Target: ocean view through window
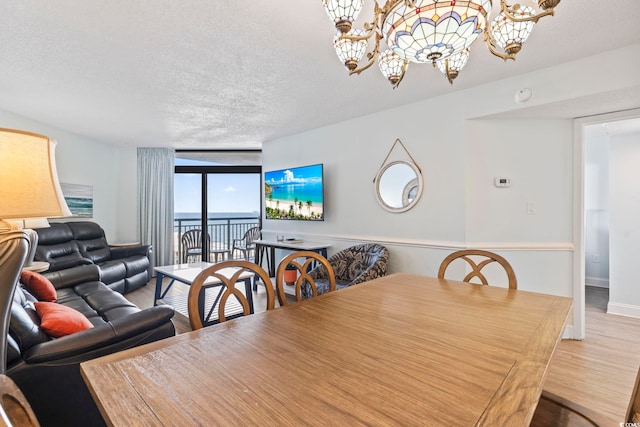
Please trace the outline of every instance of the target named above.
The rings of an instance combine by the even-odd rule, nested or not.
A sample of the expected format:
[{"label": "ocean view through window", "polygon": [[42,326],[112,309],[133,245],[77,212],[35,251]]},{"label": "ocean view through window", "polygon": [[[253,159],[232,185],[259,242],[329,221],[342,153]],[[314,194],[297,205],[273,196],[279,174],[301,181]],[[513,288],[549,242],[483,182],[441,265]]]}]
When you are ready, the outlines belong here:
[{"label": "ocean view through window", "polygon": [[[233,238],[241,238],[249,228],[260,226],[261,196],[261,170],[259,166],[229,166],[176,158],[176,172],[174,176],[174,242],[176,263],[211,261],[213,254],[222,254],[223,259],[240,255],[231,253]],[[207,233],[202,233],[200,242],[201,254],[184,257],[182,237],[186,231],[204,229]],[[206,216],[201,214],[207,212]]]}]

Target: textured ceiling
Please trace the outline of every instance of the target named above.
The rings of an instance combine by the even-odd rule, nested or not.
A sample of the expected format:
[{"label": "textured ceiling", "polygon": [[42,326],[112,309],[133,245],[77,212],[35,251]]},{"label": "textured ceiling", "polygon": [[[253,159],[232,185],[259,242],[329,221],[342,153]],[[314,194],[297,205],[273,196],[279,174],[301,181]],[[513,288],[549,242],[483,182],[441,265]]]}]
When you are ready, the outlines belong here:
[{"label": "textured ceiling", "polygon": [[[640,42],[637,19],[640,15],[640,1],[619,0],[610,16],[602,14],[602,3],[595,0],[563,0],[553,17],[542,19],[516,61],[504,62],[492,56],[477,40],[468,63],[453,87],[433,67],[413,65],[399,88],[394,92],[376,69],[349,78],[332,49],[333,30],[320,0],[274,0],[245,3],[225,1],[126,0],[92,1],[68,0],[19,0],[0,3],[0,108],[112,144],[143,146],[166,146],[189,149],[236,148],[260,148],[262,142],[378,111],[584,57]],[[629,94],[621,94],[624,99],[614,98],[610,109],[638,101],[628,101]],[[366,0],[361,19],[372,18],[373,0]],[[595,103],[587,98],[575,111]]]}]

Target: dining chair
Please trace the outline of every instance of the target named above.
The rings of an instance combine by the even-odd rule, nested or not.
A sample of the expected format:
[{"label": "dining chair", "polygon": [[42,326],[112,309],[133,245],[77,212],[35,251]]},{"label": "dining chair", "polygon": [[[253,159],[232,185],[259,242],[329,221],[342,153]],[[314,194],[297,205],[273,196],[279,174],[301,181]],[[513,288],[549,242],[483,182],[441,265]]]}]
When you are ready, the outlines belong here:
[{"label": "dining chair", "polygon": [[253,242],[260,239],[261,235],[261,231],[260,227],[252,227],[246,231],[242,238],[233,239],[233,242],[231,254],[235,259],[235,252],[238,251],[242,253],[243,259],[248,260],[250,259],[251,253],[255,251],[256,246]]},{"label": "dining chair", "polygon": [[560,397],[552,393],[543,390],[529,427],[601,427],[619,425],[620,423],[610,419],[607,417],[569,400]]},{"label": "dining chair", "polygon": [[22,392],[10,377],[0,373],[0,426],[13,426],[36,427],[40,425],[36,416],[29,403]]},{"label": "dining chair", "polygon": [[[276,271],[276,291],[279,302],[281,306],[287,305],[285,286],[295,286],[295,301],[311,298],[319,295],[318,286],[315,279],[309,273],[316,267],[323,266],[327,273],[327,278],[326,283],[328,287],[327,292],[336,291],[336,279],[333,269],[327,259],[316,252],[310,251],[297,251],[285,256],[280,262]],[[297,272],[297,276],[292,285],[285,284],[285,272],[289,268],[294,267]]]},{"label": "dining chair", "polygon": [[[224,322],[232,318],[249,315],[252,310],[252,296],[245,295],[246,291],[251,292],[251,282],[256,275],[263,281],[266,294],[266,310],[272,310],[275,306],[275,295],[272,283],[267,273],[257,264],[243,260],[230,260],[217,263],[205,269],[197,275],[190,287],[188,295],[188,313],[191,326],[194,331],[203,327],[206,319],[217,316],[217,321],[212,323]],[[208,309],[208,313],[205,316],[206,292],[207,288],[218,288],[213,302]],[[240,282],[248,281],[249,284],[244,287],[244,293],[235,286]]]},{"label": "dining chair", "polygon": [[[488,280],[481,270],[494,262],[499,264],[504,270],[507,276],[509,289],[517,289],[517,280],[514,272],[510,264],[502,256],[488,251],[475,249],[468,249],[454,252],[446,257],[442,262],[439,268],[438,274],[438,278],[444,279],[446,270],[453,261],[461,259],[468,263],[472,270],[461,280],[470,283],[472,279],[476,278],[480,281],[482,285],[489,285]],[[479,258],[479,262],[475,261]]]},{"label": "dining chair", "polygon": [[639,392],[640,378],[640,370],[639,370],[625,417],[624,422],[613,419],[569,400],[556,395],[544,389],[540,398],[535,412],[529,427],[599,427],[625,425],[640,425],[640,396]]}]

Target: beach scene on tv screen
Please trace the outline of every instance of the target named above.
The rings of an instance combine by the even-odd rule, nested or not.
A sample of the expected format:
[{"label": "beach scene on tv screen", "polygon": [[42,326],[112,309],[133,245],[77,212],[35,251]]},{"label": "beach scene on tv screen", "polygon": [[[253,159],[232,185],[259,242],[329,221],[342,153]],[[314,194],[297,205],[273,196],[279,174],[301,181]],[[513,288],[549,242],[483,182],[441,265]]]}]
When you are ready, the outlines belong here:
[{"label": "beach scene on tv screen", "polygon": [[265,172],[265,207],[267,219],[323,220],[323,183],[322,164]]}]

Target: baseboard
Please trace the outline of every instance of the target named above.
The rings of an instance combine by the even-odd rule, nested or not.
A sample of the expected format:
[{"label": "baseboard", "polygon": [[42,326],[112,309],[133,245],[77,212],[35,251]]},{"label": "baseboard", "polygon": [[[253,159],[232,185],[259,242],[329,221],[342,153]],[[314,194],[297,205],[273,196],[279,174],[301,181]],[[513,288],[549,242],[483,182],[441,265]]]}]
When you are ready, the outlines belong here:
[{"label": "baseboard", "polygon": [[574,330],[573,325],[566,325],[565,327],[561,338],[563,339],[582,340],[583,338],[584,337],[576,336],[574,334]]},{"label": "baseboard", "polygon": [[598,278],[594,277],[585,277],[585,284],[589,286],[597,287],[602,288],[609,288],[609,280],[607,279]]},{"label": "baseboard", "polygon": [[636,318],[640,318],[640,306],[619,303],[615,303],[609,302],[607,308],[607,314],[613,314],[623,316]]}]

